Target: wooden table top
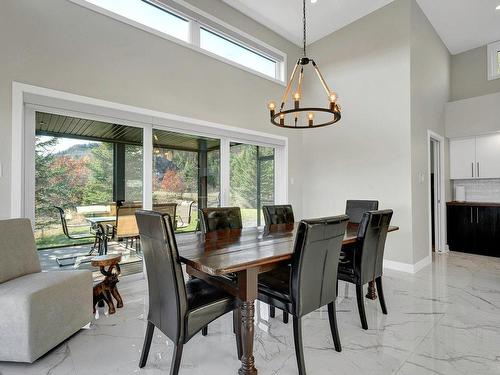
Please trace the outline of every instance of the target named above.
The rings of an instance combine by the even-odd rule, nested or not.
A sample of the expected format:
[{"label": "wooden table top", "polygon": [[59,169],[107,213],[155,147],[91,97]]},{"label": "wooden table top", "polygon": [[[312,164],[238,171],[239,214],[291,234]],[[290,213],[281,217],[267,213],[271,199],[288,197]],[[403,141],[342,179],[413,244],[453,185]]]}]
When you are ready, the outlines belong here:
[{"label": "wooden table top", "polygon": [[108,266],[115,264],[118,264],[121,260],[121,255],[119,254],[105,254],[107,255],[102,255],[91,258],[91,265],[95,267]]},{"label": "wooden table top", "polygon": [[[218,231],[209,233],[205,235],[201,233],[178,234],[176,238],[180,256],[182,262],[195,269],[211,275],[221,275],[241,271],[248,268],[259,267],[291,259],[294,243],[295,233],[299,223],[273,225],[269,227],[258,227]],[[343,245],[354,244],[357,239],[357,225],[349,225],[343,240]],[[397,226],[390,226],[389,232],[399,230]]]}]

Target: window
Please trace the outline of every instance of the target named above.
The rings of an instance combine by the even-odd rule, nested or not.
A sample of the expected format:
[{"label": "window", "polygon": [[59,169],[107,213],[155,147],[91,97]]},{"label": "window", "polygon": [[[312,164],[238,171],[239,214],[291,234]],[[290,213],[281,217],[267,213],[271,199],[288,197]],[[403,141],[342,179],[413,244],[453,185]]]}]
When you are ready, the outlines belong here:
[{"label": "window", "polygon": [[141,0],[86,0],[86,1],[99,7],[103,8],[116,14],[166,34],[187,42],[189,38],[189,22],[181,17]]},{"label": "window", "polygon": [[488,80],[500,79],[500,41],[493,43],[488,45]]},{"label": "window", "polygon": [[201,52],[229,64],[251,72],[265,78],[284,84],[285,75],[286,55],[272,47],[267,45],[202,11],[187,3],[183,5],[174,1],[169,1],[168,5],[157,0],[70,0],[73,2],[129,24],[135,27],[165,38]]},{"label": "window", "polygon": [[243,226],[248,227],[261,226],[264,222],[262,211],[262,205],[275,204],[275,179],[274,148],[258,146],[235,142],[231,142],[230,147],[230,206],[236,206],[241,208]]},{"label": "window", "polygon": [[257,53],[224,37],[217,34],[204,28],[201,28],[200,33],[200,47],[203,49],[230,60],[257,71],[268,76],[275,78],[276,76],[276,62]]}]

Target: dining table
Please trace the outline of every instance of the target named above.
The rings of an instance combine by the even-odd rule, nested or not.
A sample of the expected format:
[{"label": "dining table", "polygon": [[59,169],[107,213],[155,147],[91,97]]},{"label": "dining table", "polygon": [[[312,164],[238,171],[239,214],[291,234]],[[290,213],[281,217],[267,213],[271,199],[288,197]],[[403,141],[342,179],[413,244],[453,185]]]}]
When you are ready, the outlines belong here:
[{"label": "dining table", "polygon": [[[257,374],[253,352],[255,302],[258,292],[258,274],[271,270],[291,260],[294,249],[295,234],[299,223],[277,224],[268,226],[237,229],[227,229],[204,234],[199,232],[183,234],[176,237],[181,262],[185,264],[187,273],[192,276],[203,280],[224,290],[237,298],[239,307],[237,314],[239,321],[235,328],[240,334],[241,339],[238,343],[238,356],[241,361],[241,366],[238,371],[238,375],[252,375]],[[343,246],[356,244],[357,238],[358,225],[349,223],[343,241]],[[366,297],[377,298],[373,280],[369,285],[369,293]],[[398,226],[389,226],[389,233],[398,230]]]}]

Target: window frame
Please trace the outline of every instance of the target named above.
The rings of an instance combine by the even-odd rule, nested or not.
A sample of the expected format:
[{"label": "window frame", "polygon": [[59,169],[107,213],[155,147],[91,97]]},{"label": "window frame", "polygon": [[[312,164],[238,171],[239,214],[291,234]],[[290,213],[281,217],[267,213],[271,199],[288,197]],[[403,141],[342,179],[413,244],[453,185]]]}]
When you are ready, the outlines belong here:
[{"label": "window frame", "polygon": [[488,80],[494,80],[500,78],[500,74],[499,70],[500,66],[498,60],[498,55],[500,52],[500,41],[488,44],[487,49]]},{"label": "window frame", "polygon": [[[287,54],[248,34],[201,10],[182,0],[140,0],[150,5],[187,21],[189,26],[188,42],[163,32],[94,4],[86,0],[68,0],[71,2],[129,25],[141,30],[204,54],[222,62],[284,86],[287,72]],[[203,28],[223,38],[252,52],[276,63],[276,69],[274,78],[265,74],[239,63],[209,51],[201,48],[200,43],[200,29]]]}]

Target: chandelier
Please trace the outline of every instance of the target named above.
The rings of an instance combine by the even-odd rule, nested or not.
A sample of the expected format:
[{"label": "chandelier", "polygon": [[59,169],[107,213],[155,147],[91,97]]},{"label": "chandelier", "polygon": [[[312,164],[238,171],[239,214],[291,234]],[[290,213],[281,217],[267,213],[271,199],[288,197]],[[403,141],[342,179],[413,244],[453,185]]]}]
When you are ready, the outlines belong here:
[{"label": "chandelier", "polygon": [[[334,124],[341,119],[341,111],[340,106],[337,101],[337,94],[329,88],[314,60],[307,57],[306,50],[306,0],[303,0],[303,56],[299,58],[293,69],[292,73],[281,100],[280,108],[277,111],[276,102],[269,102],[268,107],[270,114],[271,123],[279,127],[290,128],[316,128]],[[301,107],[302,91],[304,76],[304,67],[311,64],[322,86],[326,93],[326,99],[327,106],[323,107]],[[291,108],[285,108],[289,97]],[[291,89],[295,87],[293,94]]]}]

